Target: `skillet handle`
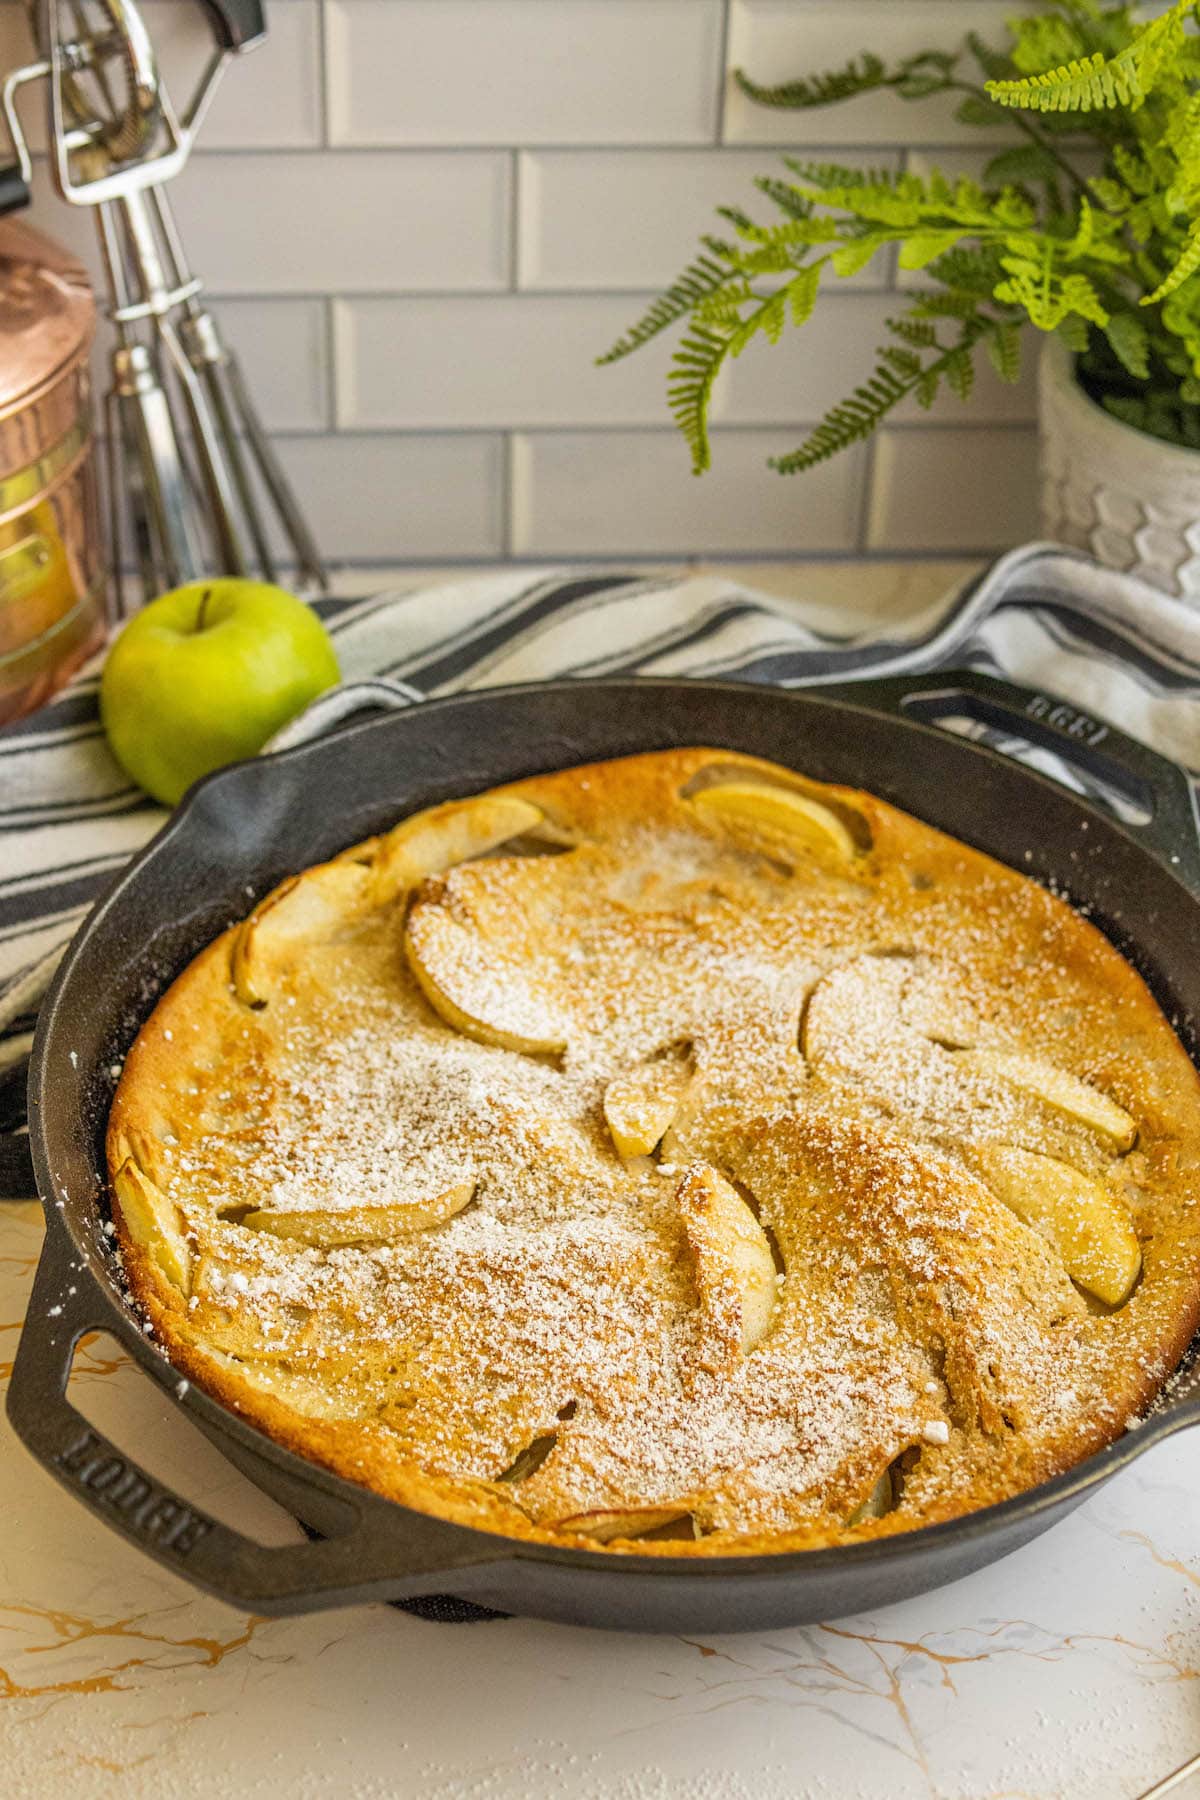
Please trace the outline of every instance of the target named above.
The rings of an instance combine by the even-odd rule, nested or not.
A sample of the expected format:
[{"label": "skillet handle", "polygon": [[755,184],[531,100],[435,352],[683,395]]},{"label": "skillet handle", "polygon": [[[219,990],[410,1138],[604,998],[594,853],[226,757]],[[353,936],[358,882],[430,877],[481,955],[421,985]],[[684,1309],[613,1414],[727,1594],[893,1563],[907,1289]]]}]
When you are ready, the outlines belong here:
[{"label": "skillet handle", "polygon": [[[84,1418],[65,1395],[78,1338],[91,1329],[111,1329],[111,1314],[87,1269],[76,1260],[71,1240],[50,1208],[47,1233],[12,1374],[6,1411],[17,1435],[39,1462],[95,1515],[165,1567],[227,1603],[249,1612],[278,1615],[374,1600],[412,1598],[445,1592],[448,1576],[457,1589],[468,1585],[467,1571],[512,1557],[511,1546],[493,1552],[485,1534],[400,1508],[364,1490],[355,1499],[356,1522],[344,1534],[293,1545],[263,1546],[206,1514],[146,1472]],[[322,1482],[320,1471],[309,1470],[306,1483]]]},{"label": "skillet handle", "polygon": [[1130,808],[1118,815],[1103,793],[1090,786],[1085,798],[1113,813],[1122,829],[1145,845],[1194,892],[1200,893],[1200,823],[1191,779],[1182,767],[1110,724],[1048,694],[974,670],[936,671],[814,688],[816,695],[830,694],[877,712],[936,723],[958,714],[1011,732],[1015,736],[1050,750],[1090,782],[1116,790],[1139,816],[1130,817]]}]

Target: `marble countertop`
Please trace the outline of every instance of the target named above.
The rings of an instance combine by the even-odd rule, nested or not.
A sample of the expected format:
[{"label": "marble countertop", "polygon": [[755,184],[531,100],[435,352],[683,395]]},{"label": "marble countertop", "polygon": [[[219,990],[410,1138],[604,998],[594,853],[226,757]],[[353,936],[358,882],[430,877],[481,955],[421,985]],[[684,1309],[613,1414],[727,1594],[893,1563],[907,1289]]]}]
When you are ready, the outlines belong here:
[{"label": "marble countertop", "polygon": [[[286,1795],[292,1800],[519,1800],[534,1794],[593,1800],[1131,1800],[1200,1749],[1200,1432],[1155,1447],[1049,1534],[994,1566],[947,1588],[883,1611],[803,1628],[699,1639],[594,1633],[515,1619],[454,1626],[427,1623],[381,1605],[278,1621],[246,1616],[198,1594],[109,1533],[33,1463],[4,1423],[0,1478],[0,1791],[16,1796],[181,1800]],[[92,1421],[201,1506],[267,1542],[294,1536],[296,1528],[228,1466],[108,1340],[93,1338],[78,1354],[71,1396]],[[37,1206],[0,1207],[0,1355],[11,1360],[42,1236]],[[943,565],[935,575],[826,576],[830,608],[844,579],[865,613],[919,605],[950,577]],[[808,575],[747,569],[745,579],[789,597],[815,597]],[[1200,1778],[1175,1792],[1200,1796]]]}]

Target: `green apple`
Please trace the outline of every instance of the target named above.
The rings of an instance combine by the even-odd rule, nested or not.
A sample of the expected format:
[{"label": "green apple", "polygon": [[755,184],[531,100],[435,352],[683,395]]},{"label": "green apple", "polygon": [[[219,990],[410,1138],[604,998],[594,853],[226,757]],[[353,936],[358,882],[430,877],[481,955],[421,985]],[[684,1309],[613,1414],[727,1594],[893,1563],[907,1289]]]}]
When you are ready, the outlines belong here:
[{"label": "green apple", "polygon": [[279,587],[239,578],[219,577],[185,585],[150,602],[129,621],[113,644],[103,670],[100,695],[101,716],[112,751],[126,772],[156,799],[172,806],[195,780],[226,763],[254,755],[272,735],[340,677],[333,644],[309,606]]}]

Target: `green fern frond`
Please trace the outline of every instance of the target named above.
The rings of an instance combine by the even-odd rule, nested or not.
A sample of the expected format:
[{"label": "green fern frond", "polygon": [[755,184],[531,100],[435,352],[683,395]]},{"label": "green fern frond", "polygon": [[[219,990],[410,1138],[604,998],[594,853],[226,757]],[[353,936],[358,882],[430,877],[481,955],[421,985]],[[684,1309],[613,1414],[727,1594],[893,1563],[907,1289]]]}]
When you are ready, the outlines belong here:
[{"label": "green fern frond", "polygon": [[948,288],[981,297],[990,297],[1001,272],[998,250],[993,246],[981,246],[970,248],[960,246],[945,253],[927,268],[928,275]]},{"label": "green fern frond", "polygon": [[1014,324],[1000,323],[986,338],[986,348],[991,364],[999,378],[1009,384],[1015,383],[1020,377],[1021,365],[1021,339],[1018,327]]},{"label": "green fern frond", "polygon": [[958,55],[925,50],[889,68],[879,57],[869,52],[834,70],[772,86],[760,86],[740,68],[734,70],[734,79],[740,90],[756,103],[767,107],[804,110],[835,104],[884,88],[892,89],[907,99],[923,99],[950,86]]},{"label": "green fern frond", "polygon": [[1043,145],[1027,144],[1007,149],[992,157],[984,168],[984,182],[989,187],[1002,187],[1027,183],[1043,183],[1056,180],[1060,172],[1050,152]]},{"label": "green fern frond", "polygon": [[969,348],[959,347],[949,353],[944,360],[944,377],[948,385],[961,401],[965,402],[970,399],[974,383],[974,365]]},{"label": "green fern frond", "polygon": [[[939,291],[935,290],[920,290],[911,303],[910,312],[916,319],[955,319],[964,321],[975,316],[979,311],[981,295],[960,290]],[[989,290],[988,298],[992,297]]]},{"label": "green fern frond", "polygon": [[1088,351],[1091,341],[1091,331],[1088,322],[1077,314],[1067,313],[1054,328],[1055,335],[1059,337],[1073,355],[1082,356]]},{"label": "green fern frond", "polygon": [[1020,20],[1012,51],[1012,61],[1019,75],[1031,75],[1069,63],[1087,55],[1089,46],[1071,20],[1050,13],[1025,17]]},{"label": "green fern frond", "polygon": [[890,85],[889,71],[881,58],[869,53],[835,70],[773,86],[763,86],[755,82],[740,68],[734,70],[734,80],[741,91],[756,103],[767,107],[808,109],[835,103]]},{"label": "green fern frond", "polygon": [[[1087,111],[1122,106],[1135,110],[1141,106],[1163,61],[1183,45],[1185,20],[1193,13],[1195,0],[1177,0],[1168,12],[1137,27],[1131,42],[1109,57],[1099,50],[1087,57],[1072,57],[1061,66],[1013,80],[989,81],[986,85],[989,96],[1001,105],[1045,112]],[[1035,25],[1046,21],[1026,22]]]},{"label": "green fern frond", "polygon": [[1113,162],[1120,179],[1132,193],[1143,197],[1151,193],[1154,187],[1154,175],[1146,159],[1126,144],[1118,143],[1112,149]]},{"label": "green fern frond", "polygon": [[934,369],[923,371],[914,391],[918,402],[922,409],[927,411],[934,405],[939,389],[939,377]]},{"label": "green fern frond", "polygon": [[1100,203],[1110,213],[1119,215],[1127,212],[1134,201],[1132,194],[1121,182],[1106,176],[1094,176],[1089,183],[1089,187]]},{"label": "green fern frond", "polygon": [[739,236],[746,237],[752,234],[756,229],[755,223],[743,208],[731,205],[720,205],[716,208],[717,214],[732,225]]},{"label": "green fern frond", "polygon": [[860,236],[848,238],[832,255],[833,268],[839,277],[846,278],[852,276],[868,265],[881,248],[885,248],[891,240],[885,235],[866,231]]},{"label": "green fern frond", "polygon": [[772,176],[755,177],[755,186],[781,210],[794,219],[809,219],[813,210],[813,203],[810,197],[792,184]]},{"label": "green fern frond", "polygon": [[771,459],[770,466],[782,474],[797,473],[811,468],[872,434],[889,412],[907,396],[914,385],[881,363],[869,380],[857,389],[851,397],[832,408],[801,446],[783,456]]},{"label": "green fern frond", "polygon": [[692,311],[692,317],[696,322],[718,328],[732,328],[740,323],[741,309],[752,296],[749,282],[742,280],[720,289],[698,302]]},{"label": "green fern frond", "polygon": [[965,232],[958,227],[950,229],[912,232],[900,247],[899,266],[903,271],[919,271],[952,249]]},{"label": "green fern frond", "polygon": [[936,328],[932,321],[908,316],[900,316],[885,320],[887,329],[907,343],[918,348],[933,347],[937,342]]},{"label": "green fern frond", "polygon": [[788,155],[783,158],[785,165],[809,185],[823,190],[852,188],[857,185],[893,188],[900,178],[898,171],[886,168],[867,169],[829,162],[817,162]]},{"label": "green fern frond", "polygon": [[758,106],[800,106],[834,106],[840,101],[850,101],[860,94],[871,94],[875,88],[891,86],[892,77],[882,59],[869,53],[852,59],[841,68],[832,68],[819,76],[803,76],[795,81],[785,81],[776,86],[761,86],[750,78],[744,68],[734,68],[734,79],[743,93]]},{"label": "green fern frond", "polygon": [[710,257],[701,257],[691,264],[681,275],[649,308],[638,322],[606,352],[597,358],[598,365],[608,364],[630,354],[687,314],[701,301],[724,285],[730,278],[732,271]]},{"label": "green fern frond", "polygon": [[918,375],[922,372],[922,364],[920,358],[914,351],[905,349],[899,346],[886,346],[879,351],[881,361],[901,376],[908,378]]},{"label": "green fern frond", "polygon": [[1144,321],[1132,313],[1122,312],[1111,317],[1104,329],[1107,340],[1117,358],[1126,371],[1137,380],[1146,380],[1149,375],[1149,334]]},{"label": "green fern frond", "polygon": [[711,448],[708,430],[708,418],[713,386],[727,355],[730,341],[729,337],[694,324],[677,347],[668,378],[668,405],[691,452],[693,473],[704,473],[711,465]]},{"label": "green fern frond", "polygon": [[905,354],[890,347],[882,351],[872,377],[849,397],[832,408],[800,447],[769,462],[771,467],[781,474],[799,473],[813,467],[872,434],[893,409],[911,394],[924,406],[931,405],[943,378],[965,398],[970,392],[973,376],[973,353],[979,341],[993,326],[993,322],[981,317],[965,326],[959,341],[930,363],[922,365],[917,357],[901,371],[896,364]]},{"label": "green fern frond", "polygon": [[1182,250],[1175,264],[1164,279],[1153,292],[1143,297],[1139,303],[1143,306],[1149,306],[1163,300],[1180,288],[1200,267],[1200,219],[1196,219],[1190,227]]},{"label": "green fern frond", "polygon": [[825,259],[821,258],[807,267],[796,275],[785,290],[786,297],[791,309],[792,324],[797,328],[806,323],[812,314],[817,298],[822,267]]},{"label": "green fern frond", "polygon": [[[683,332],[669,375],[669,402],[698,472],[710,466],[709,411],[720,368],[759,338],[771,343],[811,317],[827,268],[844,279],[887,251],[905,269],[924,269],[921,286],[906,293],[868,380],[822,420],[803,445],[772,465],[785,473],[807,468],[869,435],[904,397],[929,407],[945,388],[965,399],[971,391],[981,345],[1000,379],[1019,379],[1024,329],[1055,331],[1081,359],[1091,392],[1128,397],[1144,431],[1200,445],[1200,0],[1142,8],[1133,0],[1039,0],[1010,22],[1000,48],[972,36],[956,54],[929,52],[902,61],[869,54],[829,73],[765,88],[738,74],[741,90],[766,106],[810,108],[885,90],[912,99],[953,88],[970,123],[995,125],[1004,107],[1026,107],[1040,116],[1020,126],[1028,141],[989,155],[982,178],[956,177],[936,168],[867,169],[791,156],[754,183],[766,206],[726,206],[691,264],[600,361],[615,361],[677,324]],[[1095,176],[1079,160],[1080,115],[1101,108],[1086,131],[1103,167]],[[958,79],[958,66],[982,69],[987,90]]]}]

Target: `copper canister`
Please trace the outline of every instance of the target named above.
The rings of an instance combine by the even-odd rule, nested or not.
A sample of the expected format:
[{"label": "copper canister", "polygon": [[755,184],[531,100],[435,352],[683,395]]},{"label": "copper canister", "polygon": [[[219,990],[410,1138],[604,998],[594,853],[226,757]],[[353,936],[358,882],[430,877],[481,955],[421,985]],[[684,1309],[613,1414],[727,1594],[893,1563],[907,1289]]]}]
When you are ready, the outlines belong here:
[{"label": "copper canister", "polygon": [[0,219],[0,725],[40,705],[103,640],[106,627],[106,585],[92,440],[91,392],[88,357],[95,330],[95,304],[83,267],[58,246],[20,221]]}]

